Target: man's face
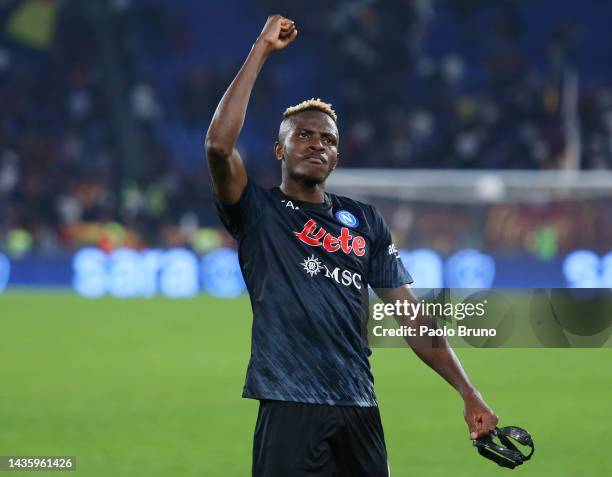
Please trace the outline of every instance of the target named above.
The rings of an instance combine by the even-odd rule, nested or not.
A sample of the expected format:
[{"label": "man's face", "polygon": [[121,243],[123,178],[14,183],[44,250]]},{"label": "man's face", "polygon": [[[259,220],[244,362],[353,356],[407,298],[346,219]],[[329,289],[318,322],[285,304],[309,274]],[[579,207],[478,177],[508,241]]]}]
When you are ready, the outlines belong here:
[{"label": "man's face", "polygon": [[314,184],[323,183],[336,166],[338,159],[338,131],[335,123],[327,114],[317,111],[304,111],[283,121],[279,133],[279,140],[274,147],[277,159],[282,161],[287,174],[294,180]]}]

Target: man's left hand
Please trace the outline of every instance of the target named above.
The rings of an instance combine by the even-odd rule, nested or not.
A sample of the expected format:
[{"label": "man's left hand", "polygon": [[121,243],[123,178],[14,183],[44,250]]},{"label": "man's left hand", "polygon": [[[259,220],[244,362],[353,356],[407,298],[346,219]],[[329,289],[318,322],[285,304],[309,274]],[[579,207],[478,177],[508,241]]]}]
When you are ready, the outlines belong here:
[{"label": "man's left hand", "polygon": [[468,426],[470,434],[470,439],[477,439],[488,435],[491,430],[495,429],[499,420],[498,416],[493,411],[483,400],[479,393],[476,393],[464,398],[464,417]]}]

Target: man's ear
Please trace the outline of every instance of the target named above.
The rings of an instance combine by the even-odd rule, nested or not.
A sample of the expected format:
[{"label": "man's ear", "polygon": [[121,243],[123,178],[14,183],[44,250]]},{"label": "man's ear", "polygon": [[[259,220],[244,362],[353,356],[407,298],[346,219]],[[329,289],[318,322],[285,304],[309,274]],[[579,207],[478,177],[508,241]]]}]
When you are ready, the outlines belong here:
[{"label": "man's ear", "polygon": [[276,159],[280,161],[281,160],[283,159],[283,147],[281,143],[277,141],[276,141],[274,145],[274,150]]},{"label": "man's ear", "polygon": [[332,171],[333,169],[334,171],[337,166],[338,162],[340,158],[340,153],[337,153],[336,158],[336,160],[334,164],[333,163]]}]

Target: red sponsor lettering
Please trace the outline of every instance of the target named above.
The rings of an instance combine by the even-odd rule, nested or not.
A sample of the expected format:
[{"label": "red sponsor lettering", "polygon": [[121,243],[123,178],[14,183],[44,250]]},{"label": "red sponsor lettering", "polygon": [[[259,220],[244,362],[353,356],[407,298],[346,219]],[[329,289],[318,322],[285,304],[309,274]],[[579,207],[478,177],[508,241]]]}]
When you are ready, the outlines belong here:
[{"label": "red sponsor lettering", "polygon": [[365,251],[366,242],[364,238],[361,236],[355,236],[355,237],[352,244],[353,248],[353,249],[358,256],[360,256],[364,255]]},{"label": "red sponsor lettering", "polygon": [[349,229],[345,227],[342,227],[341,232],[339,237],[340,245],[344,253],[348,254],[350,253],[352,248],[351,239],[353,238],[351,234],[349,233]]},{"label": "red sponsor lettering", "polygon": [[327,250],[331,252],[336,252],[340,247],[339,240],[331,234],[327,234],[324,239],[323,243],[323,247]]},{"label": "red sponsor lettering", "polygon": [[332,253],[341,250],[347,254],[353,253],[358,256],[362,256],[365,254],[366,242],[364,238],[358,235],[353,236],[347,227],[342,227],[339,238],[326,231],[322,226],[318,226],[315,220],[310,219],[304,226],[301,232],[293,232],[297,238],[304,243],[310,246],[321,246],[327,251]]},{"label": "red sponsor lettering", "polygon": [[295,235],[303,242],[311,246],[317,246],[321,245],[319,240],[308,236],[315,230],[317,226],[316,221],[311,219],[304,225],[303,229],[300,233],[294,232]]}]

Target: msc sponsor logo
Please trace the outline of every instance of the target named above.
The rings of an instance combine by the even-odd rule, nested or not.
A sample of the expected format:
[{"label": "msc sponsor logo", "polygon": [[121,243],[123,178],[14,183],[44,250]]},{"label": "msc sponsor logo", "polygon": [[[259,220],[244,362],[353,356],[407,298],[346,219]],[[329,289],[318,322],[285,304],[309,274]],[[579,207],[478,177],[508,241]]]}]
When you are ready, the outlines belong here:
[{"label": "msc sponsor logo", "polygon": [[322,266],[318,258],[313,255],[311,257],[307,257],[301,264],[304,268],[305,272],[311,276],[314,276],[318,274],[322,268]]},{"label": "msc sponsor logo", "polygon": [[366,249],[366,240],[361,236],[357,235],[353,236],[347,227],[342,227],[340,235],[336,237],[317,224],[316,220],[310,219],[304,226],[301,232],[293,232],[298,239],[307,245],[315,247],[321,246],[327,251],[333,253],[340,250],[347,254],[353,253],[358,256],[364,256]]},{"label": "msc sponsor logo", "polygon": [[313,255],[312,256],[305,258],[301,264],[306,274],[312,277],[316,276],[320,273],[325,277],[333,280],[337,283],[346,286],[353,286],[357,289],[360,290],[362,286],[362,279],[359,273],[337,267],[332,269],[323,263]]}]

